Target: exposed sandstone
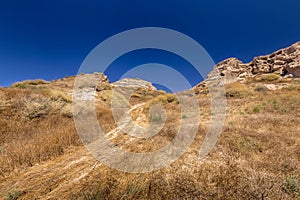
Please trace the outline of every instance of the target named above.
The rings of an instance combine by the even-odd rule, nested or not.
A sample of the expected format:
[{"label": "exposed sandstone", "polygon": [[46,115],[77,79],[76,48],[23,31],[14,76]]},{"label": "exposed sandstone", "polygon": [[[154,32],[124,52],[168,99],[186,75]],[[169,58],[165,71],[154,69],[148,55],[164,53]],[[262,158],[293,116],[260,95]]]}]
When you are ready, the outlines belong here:
[{"label": "exposed sandstone", "polygon": [[249,63],[244,64],[239,60],[235,58],[230,58],[223,61],[216,65],[211,73],[208,73],[207,80],[215,79],[217,73],[221,76],[224,84],[225,84],[237,81],[244,81],[248,77],[252,77],[258,75],[271,73],[280,75],[284,77],[300,77],[300,42],[298,42],[289,47],[279,50],[269,55],[261,56],[255,58]]},{"label": "exposed sandstone", "polygon": [[135,89],[142,88],[152,90],[156,90],[156,88],[150,82],[142,80],[143,79],[135,78],[125,78],[111,84],[115,87],[133,88]]}]

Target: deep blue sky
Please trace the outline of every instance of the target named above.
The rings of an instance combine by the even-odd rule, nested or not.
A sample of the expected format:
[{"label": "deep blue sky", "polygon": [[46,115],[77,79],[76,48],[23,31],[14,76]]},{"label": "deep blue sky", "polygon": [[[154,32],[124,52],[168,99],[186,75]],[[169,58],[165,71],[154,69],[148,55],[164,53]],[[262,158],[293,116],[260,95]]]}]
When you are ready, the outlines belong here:
[{"label": "deep blue sky", "polygon": [[[254,56],[270,53],[280,48],[288,46],[300,40],[300,17],[299,13],[300,5],[300,0],[253,0],[249,1],[233,0],[209,0],[205,1],[197,0],[180,1],[176,0],[138,0],[134,1],[128,0],[112,0],[108,1],[94,0],[87,1],[69,0],[53,0],[49,1],[17,0],[13,1],[0,0],[0,64],[1,68],[0,85],[6,86],[16,81],[39,78],[50,80],[76,74],[82,62],[89,52],[102,41],[115,34],[133,28],[150,26],[170,28],[181,32],[191,37],[200,43],[208,52],[216,63],[229,57],[236,57],[245,62],[252,60]],[[131,55],[131,59],[124,59],[124,63],[116,62],[120,65],[129,66],[133,63],[141,63],[150,61],[144,58],[138,51],[135,56]],[[167,56],[158,56],[157,62],[173,65],[170,60],[180,62],[175,59],[167,59]],[[110,75],[112,80],[117,79],[117,76]],[[154,57],[158,52],[152,52]]]}]

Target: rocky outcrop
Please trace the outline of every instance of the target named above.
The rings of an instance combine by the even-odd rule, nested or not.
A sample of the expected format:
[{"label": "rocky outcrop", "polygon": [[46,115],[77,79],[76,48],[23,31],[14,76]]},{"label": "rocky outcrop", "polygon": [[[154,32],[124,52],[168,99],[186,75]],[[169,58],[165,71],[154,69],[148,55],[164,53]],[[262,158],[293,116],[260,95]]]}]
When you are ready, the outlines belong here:
[{"label": "rocky outcrop", "polygon": [[272,73],[277,74],[282,76],[295,77],[300,77],[300,42],[299,42],[287,48],[279,50],[269,55],[261,56],[254,58],[252,62],[244,64],[239,60],[235,58],[230,58],[223,61],[216,65],[211,73],[208,73],[207,80],[215,79],[217,73],[222,77],[224,84],[233,82],[238,81],[244,81],[248,77],[252,77],[258,75]]},{"label": "rocky outcrop", "polygon": [[229,58],[216,65],[213,71],[208,74],[207,79],[208,80],[215,79],[218,74],[222,77],[224,84],[234,82],[238,80],[241,80],[251,75],[251,68],[248,66],[244,64],[239,60],[235,58]]},{"label": "rocky outcrop", "polygon": [[102,73],[94,72],[96,73],[90,74],[82,74],[77,76],[76,81],[76,86],[81,89],[87,89],[92,88],[96,89],[96,91],[108,90],[111,89],[111,86],[109,81],[107,77]]},{"label": "rocky outcrop", "polygon": [[156,88],[150,82],[142,80],[143,79],[135,78],[125,78],[113,83],[112,82],[112,86],[116,87],[133,88],[137,89],[138,88],[142,88],[152,90],[156,90]]}]

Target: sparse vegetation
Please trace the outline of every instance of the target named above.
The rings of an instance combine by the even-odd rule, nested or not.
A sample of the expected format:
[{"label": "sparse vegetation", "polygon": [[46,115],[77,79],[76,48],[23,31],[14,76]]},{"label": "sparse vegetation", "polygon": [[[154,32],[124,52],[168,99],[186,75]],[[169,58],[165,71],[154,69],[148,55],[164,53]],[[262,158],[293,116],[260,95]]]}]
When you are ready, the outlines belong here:
[{"label": "sparse vegetation", "polygon": [[62,101],[66,103],[72,103],[72,96],[70,95],[68,95],[60,91],[56,90],[52,90],[49,92],[50,98],[53,101]]},{"label": "sparse vegetation", "polygon": [[[201,124],[194,142],[184,155],[170,166],[154,172],[143,174],[132,174],[114,170],[98,162],[85,150],[76,132],[73,120],[71,91],[60,89],[52,83],[47,84],[47,88],[29,88],[21,89],[17,87],[0,90],[0,197],[5,199],[33,199],[47,197],[54,199],[299,199],[300,146],[299,127],[300,100],[298,82],[290,82],[292,87],[275,91],[265,90],[262,85],[249,83],[245,84],[237,83],[226,85],[226,94],[228,98],[228,112],[224,130],[216,146],[206,159],[199,161],[198,157],[200,148],[209,125],[210,115],[210,100],[206,93],[199,93],[198,97],[201,105]],[[180,113],[180,106],[176,104],[177,99],[175,95],[156,92],[138,91],[130,103],[134,105],[142,102],[146,102],[142,109],[136,111],[135,115],[146,114],[150,121],[158,122],[162,120],[161,116],[148,115],[149,108],[155,104],[162,104],[166,108],[167,118],[164,128],[149,140],[137,139],[121,132],[110,143],[131,152],[150,152],[159,149],[171,141],[177,133],[180,120],[191,117],[191,113]],[[111,97],[111,90],[99,91],[96,106],[98,120],[106,134],[117,127],[108,104]],[[12,191],[12,185],[27,192]],[[126,142],[132,139],[132,144]]]},{"label": "sparse vegetation", "polygon": [[253,78],[254,81],[259,82],[274,82],[279,81],[281,77],[279,75],[275,74],[261,74],[263,75],[258,75]]},{"label": "sparse vegetation", "polygon": [[[29,91],[27,91],[23,94],[26,95],[17,102],[13,102],[19,104],[21,113],[23,117],[30,119],[32,119],[44,117],[50,114],[55,114],[61,112],[66,112],[69,108],[69,106],[72,102],[72,97],[62,93],[63,92],[52,90],[53,91],[43,90],[39,90],[32,94],[28,94]],[[14,101],[12,98],[10,101]]]},{"label": "sparse vegetation", "polygon": [[150,117],[150,121],[153,122],[160,122],[162,119],[163,118],[159,115],[151,115]]},{"label": "sparse vegetation", "polygon": [[44,80],[39,79],[37,80],[29,80],[21,82],[17,82],[11,85],[13,86],[10,87],[14,88],[17,88],[22,89],[31,88],[35,86],[44,85],[48,84],[48,82]]},{"label": "sparse vegetation", "polygon": [[258,84],[256,85],[254,90],[258,92],[266,92],[268,89],[262,84]]},{"label": "sparse vegetation", "polygon": [[166,94],[168,93],[160,95],[159,95],[155,97],[151,100],[147,102],[146,107],[146,108],[150,108],[152,105],[161,103],[162,104],[170,103],[173,102],[177,99],[176,96],[177,95],[171,94]]},{"label": "sparse vegetation", "polygon": [[11,191],[13,192],[9,192],[6,196],[6,200],[17,200],[19,197],[21,192],[19,191]]},{"label": "sparse vegetation", "polygon": [[299,194],[300,196],[300,177],[298,176],[291,176],[287,178],[283,185],[283,190],[288,193],[292,195],[298,196]]},{"label": "sparse vegetation", "polygon": [[66,117],[72,118],[73,116],[73,109],[71,104],[67,104],[66,107],[65,105],[61,111],[61,114]]},{"label": "sparse vegetation", "polygon": [[[300,98],[296,90],[287,91],[289,90],[284,90],[282,91],[277,91],[269,92],[267,96],[263,94],[259,97],[262,99],[256,102],[249,102],[249,106],[246,106],[245,111],[248,113],[252,113],[254,114],[259,113],[262,111],[271,113],[275,113],[275,112],[283,114],[289,114],[292,109],[299,109],[298,104],[299,106]],[[281,95],[276,95],[276,94],[280,94]]]},{"label": "sparse vegetation", "polygon": [[243,84],[236,82],[234,83],[233,83],[226,85],[226,96],[229,97],[235,97],[237,98],[249,96],[251,94],[248,88]]},{"label": "sparse vegetation", "polygon": [[251,137],[247,137],[239,136],[241,137],[237,137],[230,141],[230,148],[232,148],[232,150],[240,152],[243,151],[246,153],[251,152],[262,152],[262,148],[260,144],[258,144],[257,140],[255,138]]},{"label": "sparse vegetation", "polygon": [[259,105],[257,105],[253,107],[253,113],[259,113],[261,109]]}]

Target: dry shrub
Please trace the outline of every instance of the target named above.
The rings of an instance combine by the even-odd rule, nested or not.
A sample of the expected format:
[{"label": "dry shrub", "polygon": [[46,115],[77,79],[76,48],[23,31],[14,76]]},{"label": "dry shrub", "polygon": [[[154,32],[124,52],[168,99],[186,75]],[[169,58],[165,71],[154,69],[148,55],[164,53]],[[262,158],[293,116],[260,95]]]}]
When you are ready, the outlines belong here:
[{"label": "dry shrub", "polygon": [[66,94],[66,93],[56,90],[51,90],[49,91],[50,99],[53,101],[61,101],[67,103],[72,103],[72,96]]},{"label": "dry shrub", "polygon": [[249,96],[251,94],[248,88],[243,84],[236,82],[228,84],[225,86],[226,92],[226,96],[229,97],[237,97],[237,98]]},{"label": "dry shrub", "polygon": [[263,84],[259,84],[255,85],[254,91],[255,90],[257,92],[267,92],[268,91],[267,87]]},{"label": "dry shrub", "polygon": [[138,88],[132,95],[130,99],[130,104],[133,105],[147,102],[160,95],[165,95],[166,93],[165,91],[161,90],[148,90],[144,88]]},{"label": "dry shrub", "polygon": [[61,114],[66,117],[72,118],[73,116],[73,108],[71,104],[67,104],[66,107],[65,105],[61,111]]},{"label": "dry shrub", "polygon": [[50,110],[49,103],[49,98],[42,95],[34,95],[24,99],[23,104],[24,104],[23,111],[23,115],[28,118],[31,119],[37,118],[44,117],[49,114]]},{"label": "dry shrub", "polygon": [[51,90],[53,91],[43,90],[42,91],[38,91],[35,93],[28,94],[22,97],[19,101],[23,116],[29,119],[33,119],[37,118],[44,117],[50,114],[54,114],[62,112],[66,112],[71,109],[70,108],[70,104],[72,103],[72,98],[69,96],[59,91]]},{"label": "dry shrub", "polygon": [[163,95],[159,95],[155,97],[149,101],[147,102],[145,107],[148,108],[150,108],[152,105],[161,103],[162,104],[170,103],[176,100],[176,98],[177,100],[176,95],[172,94],[161,94]]},{"label": "dry shrub", "polygon": [[282,187],[283,190],[289,194],[290,194],[295,197],[299,196],[300,194],[300,179],[299,175],[295,175],[287,177]]},{"label": "dry shrub", "polygon": [[15,200],[19,199],[19,198],[23,193],[24,195],[24,192],[16,190],[14,190],[10,192],[6,195],[6,200]]},{"label": "dry shrub", "polygon": [[242,151],[246,153],[251,152],[255,152],[257,153],[262,152],[262,145],[260,144],[259,143],[256,138],[244,136],[238,136],[240,137],[235,137],[230,140],[229,143],[230,147],[232,150],[233,151],[241,152]]},{"label": "dry shrub", "polygon": [[259,82],[277,82],[279,81],[281,77],[279,75],[275,74],[261,74],[263,75],[258,75],[254,77],[253,78],[254,81]]},{"label": "dry shrub", "polygon": [[11,85],[13,86],[10,87],[15,88],[21,88],[19,89],[31,88],[32,86],[36,86],[49,84],[50,83],[46,81],[41,79],[37,79],[39,80],[29,80],[21,82],[17,82]]}]

